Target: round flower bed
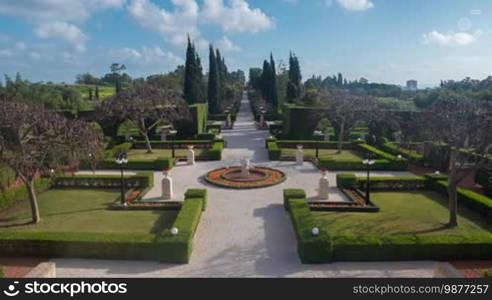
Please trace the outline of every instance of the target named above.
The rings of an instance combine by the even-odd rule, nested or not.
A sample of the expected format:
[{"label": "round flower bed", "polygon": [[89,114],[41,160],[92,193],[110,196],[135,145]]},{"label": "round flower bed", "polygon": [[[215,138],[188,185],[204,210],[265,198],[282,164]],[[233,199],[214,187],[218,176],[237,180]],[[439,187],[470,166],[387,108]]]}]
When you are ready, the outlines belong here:
[{"label": "round flower bed", "polygon": [[280,170],[263,167],[257,167],[250,169],[250,178],[244,178],[239,175],[241,171],[241,167],[231,167],[227,168],[222,168],[211,171],[204,176],[205,181],[217,186],[234,189],[247,189],[262,188],[271,186],[282,183],[286,180],[286,175]]}]

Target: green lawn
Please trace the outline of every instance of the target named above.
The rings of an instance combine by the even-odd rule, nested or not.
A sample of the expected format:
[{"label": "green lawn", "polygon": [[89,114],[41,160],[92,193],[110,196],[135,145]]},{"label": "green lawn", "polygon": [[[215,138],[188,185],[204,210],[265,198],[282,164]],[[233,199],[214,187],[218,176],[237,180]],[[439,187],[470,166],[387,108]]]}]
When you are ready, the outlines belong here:
[{"label": "green lawn", "polygon": [[69,232],[92,233],[140,233],[147,234],[158,233],[171,227],[179,211],[116,211],[108,210],[108,206],[112,204],[118,196],[120,192],[112,190],[64,189],[53,189],[39,195],[39,202],[42,221],[36,225],[11,226],[18,224],[24,224],[30,221],[30,208],[27,201],[20,204],[7,212],[0,213],[0,231],[39,232]]},{"label": "green lawn", "polygon": [[[132,159],[137,160],[153,160],[161,158],[172,157],[172,149],[154,149],[152,153],[148,154],[146,149],[133,149],[126,155],[131,162]],[[175,156],[186,156],[188,151],[187,149],[175,149]],[[203,155],[206,151],[206,149],[194,149],[195,156]]]},{"label": "green lawn", "polygon": [[[346,159],[362,159],[357,153],[349,150],[343,150],[341,154],[336,154],[337,150],[335,149],[319,149],[319,157],[331,157],[335,159],[345,160]],[[297,150],[297,149],[286,148],[282,148],[281,150],[282,152],[282,156],[293,157],[295,157]],[[304,149],[304,155],[308,157],[315,157],[316,155],[316,150],[314,149]]]},{"label": "green lawn", "polygon": [[405,234],[428,235],[436,234],[447,235],[486,234],[492,235],[491,228],[487,228],[482,217],[463,207],[460,207],[459,227],[455,228],[446,228],[449,215],[445,200],[440,194],[430,191],[415,191],[411,192],[375,192],[371,193],[372,200],[382,209],[377,213],[350,213],[328,212],[313,212],[313,214],[327,232],[334,235],[349,234],[357,235],[374,234]]},{"label": "green lawn", "polygon": [[[72,86],[74,87],[74,88],[80,91],[84,100],[88,100],[89,98],[89,90],[92,89],[93,95],[94,98],[95,96],[95,92],[96,86],[94,85],[83,85],[77,84]],[[101,85],[98,87],[99,91],[99,95],[101,99],[104,99],[109,97],[115,94],[115,87],[111,86]]]}]

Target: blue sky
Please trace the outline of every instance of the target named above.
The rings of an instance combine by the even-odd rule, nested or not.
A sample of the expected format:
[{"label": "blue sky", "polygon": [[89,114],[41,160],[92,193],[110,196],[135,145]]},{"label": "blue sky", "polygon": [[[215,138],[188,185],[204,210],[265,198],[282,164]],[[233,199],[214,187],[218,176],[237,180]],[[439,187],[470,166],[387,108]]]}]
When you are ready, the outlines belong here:
[{"label": "blue sky", "polygon": [[214,0],[0,0],[0,72],[13,75],[17,72],[34,81],[61,81],[72,82],[78,73],[89,72],[99,75],[106,73],[113,62],[125,63],[131,76],[143,76],[170,71],[183,62],[185,41],[188,33],[194,38],[207,68],[207,50],[209,42],[221,48],[231,69],[241,68],[247,72],[249,67],[259,66],[272,50],[277,60],[287,61],[289,51],[293,51],[299,56],[304,79],[316,73],[324,76],[340,72],[350,79],[365,77],[371,81],[403,84],[408,79],[417,79],[422,86],[437,85],[441,79],[484,78],[492,72],[492,1],[482,0]]}]

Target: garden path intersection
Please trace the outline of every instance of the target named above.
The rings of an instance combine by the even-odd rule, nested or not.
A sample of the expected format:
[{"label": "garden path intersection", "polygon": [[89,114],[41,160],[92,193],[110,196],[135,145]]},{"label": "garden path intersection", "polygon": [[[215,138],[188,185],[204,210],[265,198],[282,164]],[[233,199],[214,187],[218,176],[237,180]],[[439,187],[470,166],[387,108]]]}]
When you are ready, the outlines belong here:
[{"label": "garden path intersection", "polygon": [[[227,143],[227,147],[223,152],[223,161],[199,162],[193,166],[178,164],[171,172],[174,182],[174,195],[181,198],[187,188],[208,188],[208,206],[202,217],[195,236],[190,264],[180,265],[141,261],[88,260],[84,259],[54,259],[57,265],[57,276],[62,277],[268,277],[434,277],[442,263],[429,261],[391,262],[343,262],[330,264],[310,265],[301,264],[297,254],[295,237],[290,219],[282,204],[282,190],[286,188],[302,188],[306,190],[308,198],[316,196],[320,172],[310,163],[306,162],[301,166],[291,162],[274,162],[268,160],[268,154],[265,148],[265,139],[269,136],[268,131],[257,130],[248,100],[244,98],[233,130],[224,130],[222,134]],[[250,158],[252,165],[279,169],[287,175],[287,180],[281,184],[266,188],[249,190],[229,190],[207,184],[201,177],[209,171],[218,168],[240,164],[243,157]],[[344,196],[337,190],[335,182],[336,173],[330,172],[330,201],[345,201]],[[154,188],[146,195],[146,199],[157,198],[161,195],[161,182],[163,175],[156,171]],[[382,172],[374,171],[375,176],[411,176],[409,172]],[[361,177],[365,172],[354,172]],[[101,174],[110,172],[100,171]]]}]

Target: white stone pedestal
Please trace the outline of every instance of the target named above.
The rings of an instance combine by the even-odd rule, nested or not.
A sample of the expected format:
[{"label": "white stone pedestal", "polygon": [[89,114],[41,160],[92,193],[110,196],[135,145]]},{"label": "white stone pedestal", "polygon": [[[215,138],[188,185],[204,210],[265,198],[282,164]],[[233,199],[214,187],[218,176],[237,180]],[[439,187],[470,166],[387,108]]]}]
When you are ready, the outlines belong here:
[{"label": "white stone pedestal", "polygon": [[187,164],[190,165],[194,165],[195,163],[195,154],[193,149],[194,148],[190,146],[189,148],[188,146],[187,160]]},{"label": "white stone pedestal", "polygon": [[325,171],[322,175],[322,176],[319,181],[318,195],[318,199],[323,200],[328,200],[329,198],[329,183],[328,176],[326,172]]},{"label": "white stone pedestal", "polygon": [[297,165],[303,165],[304,159],[304,157],[303,146],[299,145],[297,147],[296,157],[296,161]]},{"label": "white stone pedestal", "polygon": [[173,197],[173,183],[172,178],[167,175],[165,175],[162,181],[162,198],[165,200],[171,200]]}]

